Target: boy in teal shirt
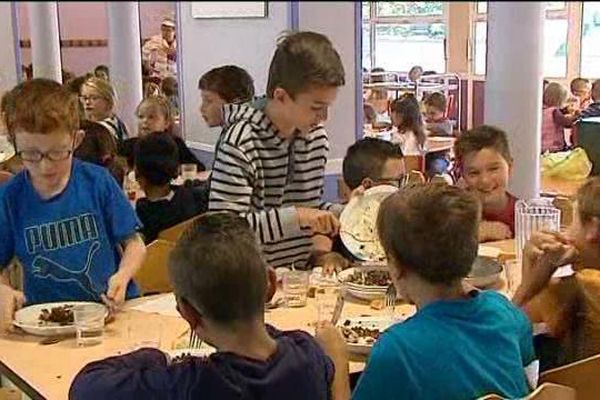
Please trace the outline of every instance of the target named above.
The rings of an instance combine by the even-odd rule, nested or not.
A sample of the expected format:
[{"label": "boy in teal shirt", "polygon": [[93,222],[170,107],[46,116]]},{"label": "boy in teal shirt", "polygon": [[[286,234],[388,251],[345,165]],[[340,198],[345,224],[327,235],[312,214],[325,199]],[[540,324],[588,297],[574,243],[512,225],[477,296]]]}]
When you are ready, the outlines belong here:
[{"label": "boy in teal shirt", "polygon": [[510,398],[524,397],[529,391],[524,367],[535,361],[531,325],[525,315],[501,295],[493,292],[480,292],[464,286],[461,280],[468,274],[477,254],[478,246],[478,224],[481,212],[477,199],[470,194],[455,187],[440,184],[412,187],[395,194],[385,200],[379,212],[378,229],[382,244],[388,257],[388,267],[396,288],[400,295],[417,306],[417,314],[405,322],[394,325],[383,334],[375,345],[352,399],[446,399],[473,399],[492,392]]}]

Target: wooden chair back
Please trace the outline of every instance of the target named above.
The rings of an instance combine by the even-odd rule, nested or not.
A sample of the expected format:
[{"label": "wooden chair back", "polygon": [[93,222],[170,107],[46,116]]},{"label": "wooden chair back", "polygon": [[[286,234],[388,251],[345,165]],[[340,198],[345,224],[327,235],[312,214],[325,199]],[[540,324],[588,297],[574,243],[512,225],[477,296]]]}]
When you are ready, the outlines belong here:
[{"label": "wooden chair back", "polygon": [[424,157],[419,155],[415,156],[407,155],[408,156],[404,156],[404,160],[405,168],[407,172],[415,171],[424,172],[425,168],[425,159]]},{"label": "wooden chair back", "polygon": [[147,246],[147,253],[146,258],[140,269],[137,273],[134,279],[138,286],[142,295],[162,293],[167,293],[172,291],[172,287],[168,276],[167,263],[169,255],[175,246],[174,242],[159,239],[154,241]]},{"label": "wooden chair back", "polygon": [[199,217],[199,215],[191,218],[169,228],[165,229],[158,234],[158,239],[160,239],[175,243],[186,229]]},{"label": "wooden chair back", "polygon": [[540,383],[553,383],[567,386],[573,388],[577,393],[577,400],[590,400],[599,398],[598,387],[598,383],[600,380],[600,354],[567,365],[550,370],[545,372],[540,375]]},{"label": "wooden chair back", "polygon": [[[533,392],[523,399],[530,400],[574,400],[577,398],[575,390],[569,387],[551,383],[545,383],[541,385]],[[476,400],[506,400],[506,398],[496,394],[490,394],[479,398]]]}]

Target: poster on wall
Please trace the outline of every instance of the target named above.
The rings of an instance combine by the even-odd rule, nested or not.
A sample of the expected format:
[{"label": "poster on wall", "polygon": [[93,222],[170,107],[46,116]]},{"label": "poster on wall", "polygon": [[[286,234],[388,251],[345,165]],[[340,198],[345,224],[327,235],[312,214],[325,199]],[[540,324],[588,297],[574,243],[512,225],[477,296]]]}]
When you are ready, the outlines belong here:
[{"label": "poster on wall", "polygon": [[268,13],[268,6],[267,1],[249,1],[245,2],[241,1],[226,1],[222,2],[210,1],[205,1],[203,2],[191,2],[191,7],[192,17],[196,19],[208,19],[231,18],[266,18]]}]

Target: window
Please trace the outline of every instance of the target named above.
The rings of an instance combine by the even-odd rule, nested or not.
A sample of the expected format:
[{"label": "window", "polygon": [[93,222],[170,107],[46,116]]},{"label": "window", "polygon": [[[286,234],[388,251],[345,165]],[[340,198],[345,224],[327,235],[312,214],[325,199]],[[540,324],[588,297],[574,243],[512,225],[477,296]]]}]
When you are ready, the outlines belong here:
[{"label": "window", "polygon": [[446,54],[445,49],[446,27],[446,6],[444,2],[418,2],[383,1],[379,2],[362,2],[363,18],[363,67],[369,69],[373,67],[381,67],[388,71],[408,71],[413,65],[420,65],[425,70],[431,70],[441,73],[446,72]]},{"label": "window", "polygon": [[[567,46],[568,24],[566,2],[546,2],[546,12],[544,30],[544,77],[566,77],[567,73]],[[473,63],[474,71],[476,75],[484,75],[486,70],[487,25],[487,2],[476,2],[476,15],[473,28],[474,44],[474,52]]]},{"label": "window", "polygon": [[600,78],[600,3],[594,2],[583,2],[582,30],[581,39],[581,68],[580,72],[582,77],[591,78]]}]

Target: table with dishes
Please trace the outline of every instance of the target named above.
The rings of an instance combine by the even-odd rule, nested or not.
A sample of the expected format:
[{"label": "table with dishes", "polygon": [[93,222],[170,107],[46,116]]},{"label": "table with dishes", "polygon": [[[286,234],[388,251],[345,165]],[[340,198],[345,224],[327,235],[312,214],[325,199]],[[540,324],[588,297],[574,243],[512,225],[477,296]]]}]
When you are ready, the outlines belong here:
[{"label": "table with dishes", "polygon": [[[0,337],[0,373],[33,399],[67,399],[70,385],[77,372],[87,363],[107,357],[126,353],[137,347],[141,340],[138,335],[152,336],[155,341],[145,341],[165,351],[186,347],[189,332],[187,323],[177,315],[173,294],[164,294],[127,301],[124,309],[105,325],[102,339],[94,345],[79,347],[73,334],[54,339],[25,333],[20,329]],[[392,322],[390,309],[386,307],[373,308],[375,302],[357,298],[356,293],[361,291],[360,285],[343,284],[345,303],[337,326],[386,329]],[[304,307],[288,307],[280,299],[285,296],[280,286],[265,313],[265,321],[282,330],[299,329],[314,333],[314,325],[317,319],[317,300],[309,297]],[[370,343],[348,343],[351,353],[350,372],[363,371]],[[415,307],[399,300],[394,308],[393,315],[396,320],[405,319],[415,312]],[[511,250],[511,241],[487,244],[480,252],[499,255],[506,254],[503,249]],[[503,291],[504,285],[502,278],[491,287]],[[338,275],[346,280],[353,272],[346,270]],[[361,297],[370,298],[371,294],[357,293]]]}]

